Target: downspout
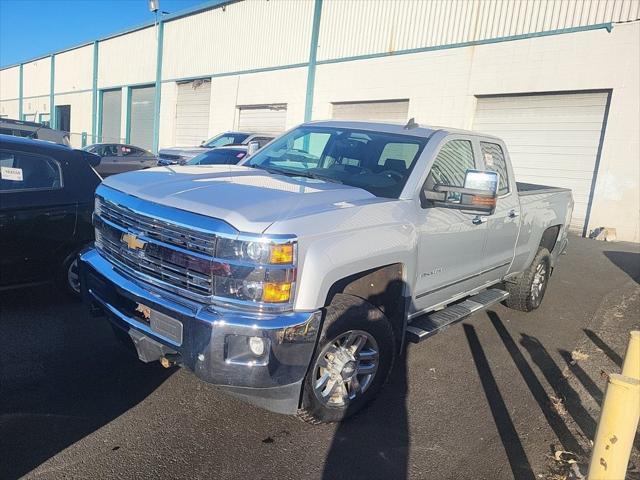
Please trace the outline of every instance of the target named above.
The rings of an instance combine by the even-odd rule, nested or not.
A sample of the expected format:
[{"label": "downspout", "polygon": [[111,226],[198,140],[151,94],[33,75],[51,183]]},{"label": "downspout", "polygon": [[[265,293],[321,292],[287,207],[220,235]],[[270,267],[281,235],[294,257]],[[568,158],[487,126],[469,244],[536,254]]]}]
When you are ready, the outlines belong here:
[{"label": "downspout", "polygon": [[55,83],[55,56],[53,53],[50,57],[50,119],[50,127],[56,129],[57,127],[56,123],[55,106],[55,97],[54,93]]},{"label": "downspout", "polygon": [[163,45],[164,21],[161,19],[158,24],[157,45],[156,75],[155,84],[154,113],[153,136],[153,153],[158,154],[159,144],[160,112],[161,101],[162,69]]},{"label": "downspout", "polygon": [[23,118],[23,66],[22,62],[19,66],[19,95],[18,116],[18,120],[22,120]]},{"label": "downspout", "polygon": [[322,7],[322,0],[315,0],[314,12],[309,55],[305,107],[304,121],[307,122],[311,120],[312,116],[315,78],[317,61],[317,53]]},{"label": "downspout", "polygon": [[97,95],[98,73],[98,41],[94,41],[93,46],[93,69],[92,92],[92,120],[91,127],[92,143],[96,143],[96,139],[97,131],[96,133],[97,117],[98,112],[97,109]]}]

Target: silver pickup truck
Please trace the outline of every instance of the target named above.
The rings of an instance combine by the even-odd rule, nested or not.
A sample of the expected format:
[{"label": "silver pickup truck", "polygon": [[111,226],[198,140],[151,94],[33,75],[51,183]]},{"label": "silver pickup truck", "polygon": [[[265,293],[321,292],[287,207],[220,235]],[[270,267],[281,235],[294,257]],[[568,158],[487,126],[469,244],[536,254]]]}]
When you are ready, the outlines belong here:
[{"label": "silver pickup truck", "polygon": [[505,144],[500,139],[474,132],[449,129],[360,122],[325,121],[305,123],[278,138],[239,165],[163,167],[108,177],[96,191],[94,222],[96,230],[95,247],[81,254],[80,268],[83,294],[91,312],[109,317],[117,334],[135,347],[141,361],[184,366],[201,379],[257,405],[281,413],[295,414],[312,423],[341,421],[369,402],[385,383],[406,342],[419,342],[477,311],[499,302],[524,312],[538,308],[559,255],[565,250],[573,202],[570,190],[516,183]]}]

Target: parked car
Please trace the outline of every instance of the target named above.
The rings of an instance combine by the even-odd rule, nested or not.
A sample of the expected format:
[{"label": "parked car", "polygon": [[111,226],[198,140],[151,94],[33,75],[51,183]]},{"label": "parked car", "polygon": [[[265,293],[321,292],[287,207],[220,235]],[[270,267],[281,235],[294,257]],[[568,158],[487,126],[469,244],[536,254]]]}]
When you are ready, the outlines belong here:
[{"label": "parked car", "polygon": [[214,148],[200,154],[186,162],[186,165],[235,165],[245,158],[249,152],[248,146],[240,145],[242,146],[231,146]]},{"label": "parked car", "polygon": [[0,118],[0,134],[44,140],[64,145],[70,145],[69,134],[70,133],[53,129],[45,125],[40,123],[4,118]]},{"label": "parked car", "polygon": [[94,192],[101,180],[91,166],[99,161],[97,157],[89,153],[48,142],[4,135],[0,135],[0,253],[0,290],[53,280],[72,293],[79,294],[79,281],[77,263],[78,251],[93,241],[92,215],[94,202]]},{"label": "parked car", "polygon": [[96,190],[96,247],[81,254],[82,291],[92,312],[108,316],[121,338],[134,345],[141,360],[183,365],[202,379],[255,404],[280,413],[296,414],[311,423],[341,421],[367,404],[386,381],[406,341],[419,342],[479,310],[501,302],[516,310],[530,311],[540,307],[552,271],[565,247],[573,203],[570,190],[516,183],[507,148],[499,138],[461,130],[360,122],[331,121],[306,123],[280,137],[237,166],[211,167],[195,174],[192,168],[155,169],[153,175],[130,173],[108,179]]},{"label": "parked car", "polygon": [[95,154],[100,157],[101,161],[96,168],[97,172],[103,177],[124,172],[149,168],[157,165],[157,157],[150,152],[139,147],[127,144],[107,143],[98,143],[82,148],[86,151]]},{"label": "parked car", "polygon": [[265,145],[273,139],[274,135],[266,133],[234,132],[224,132],[204,142],[198,147],[182,148],[184,147],[175,147],[160,149],[158,161],[158,166],[180,164],[184,165],[190,159],[213,148],[231,145],[248,145],[253,142],[256,142],[256,147],[260,148]]}]

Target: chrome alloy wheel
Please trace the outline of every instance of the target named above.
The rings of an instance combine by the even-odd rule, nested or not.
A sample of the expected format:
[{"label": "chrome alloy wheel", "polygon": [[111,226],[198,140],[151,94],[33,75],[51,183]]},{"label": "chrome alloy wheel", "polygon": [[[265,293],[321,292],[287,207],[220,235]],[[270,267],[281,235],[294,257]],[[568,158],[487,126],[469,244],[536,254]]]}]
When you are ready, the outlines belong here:
[{"label": "chrome alloy wheel", "polygon": [[350,330],[341,335],[332,342],[326,345],[318,357],[314,367],[313,378],[314,393],[321,402],[328,406],[335,407],[343,407],[364,393],[370,386],[375,376],[379,361],[379,350],[377,342],[369,333],[361,330]]},{"label": "chrome alloy wheel", "polygon": [[72,291],[76,293],[76,294],[80,294],[81,289],[80,284],[79,269],[77,256],[69,265],[67,272],[67,278],[68,284]]},{"label": "chrome alloy wheel", "polygon": [[546,284],[548,279],[547,272],[547,264],[543,261],[538,264],[535,271],[531,287],[531,298],[533,305],[537,307],[540,304],[546,288]]}]

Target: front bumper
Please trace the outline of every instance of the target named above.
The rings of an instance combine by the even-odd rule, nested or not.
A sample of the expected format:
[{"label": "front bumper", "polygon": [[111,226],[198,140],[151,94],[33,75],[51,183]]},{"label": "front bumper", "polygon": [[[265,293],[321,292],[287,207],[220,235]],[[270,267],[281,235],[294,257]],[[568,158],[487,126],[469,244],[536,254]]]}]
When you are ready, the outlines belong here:
[{"label": "front bumper", "polygon": [[[140,359],[147,362],[169,357],[194,372],[196,376],[252,403],[272,411],[291,414],[297,411],[302,384],[313,355],[321,319],[321,311],[263,314],[225,309],[199,304],[136,280],[107,261],[93,248],[81,254],[79,263],[83,297],[91,310],[105,313],[114,326],[127,333],[136,347]],[[230,357],[235,338],[262,337],[268,350],[258,361],[248,361],[250,357]],[[162,325],[146,322],[135,310],[140,305],[148,307],[168,321]]]}]

